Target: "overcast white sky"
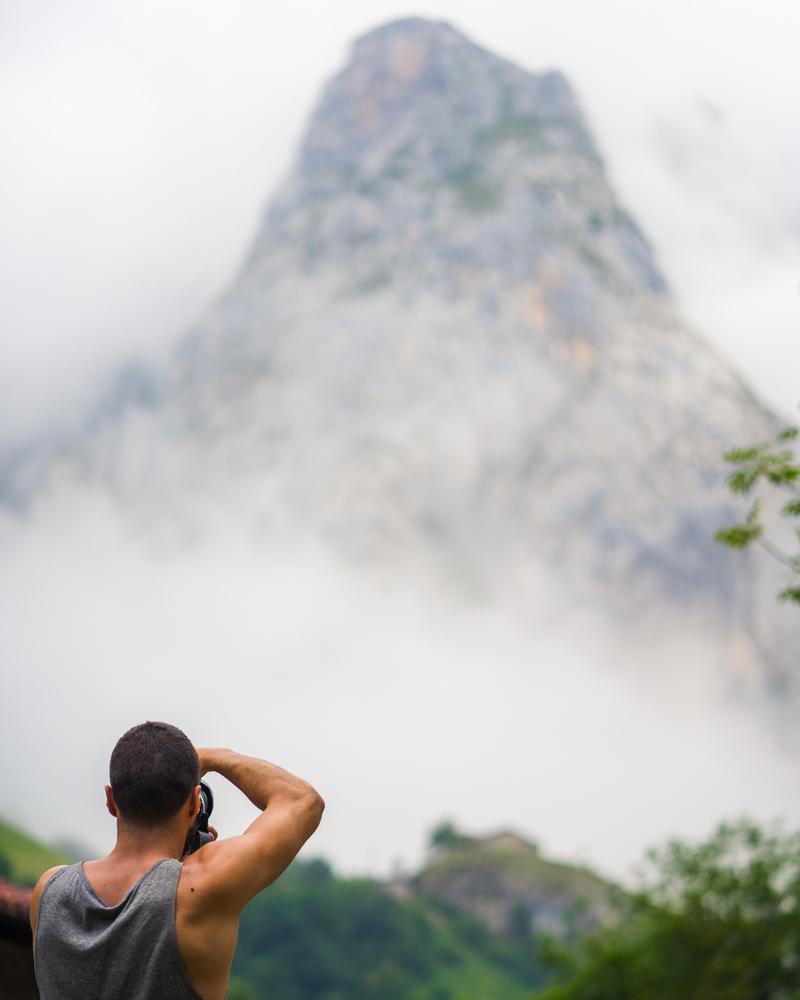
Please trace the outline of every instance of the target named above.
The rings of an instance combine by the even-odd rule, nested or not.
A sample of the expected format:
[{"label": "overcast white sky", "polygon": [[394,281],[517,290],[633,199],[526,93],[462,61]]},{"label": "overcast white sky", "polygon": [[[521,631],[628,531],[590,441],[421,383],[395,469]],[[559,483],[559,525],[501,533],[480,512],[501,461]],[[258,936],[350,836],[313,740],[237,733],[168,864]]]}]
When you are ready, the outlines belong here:
[{"label": "overcast white sky", "polygon": [[800,397],[800,264],[800,137],[795,122],[800,80],[800,6],[787,0],[754,3],[675,0],[669,4],[624,0],[563,0],[558,4],[481,3],[464,0],[412,9],[380,0],[332,5],[297,2],[277,9],[258,0],[138,0],[137,4],[107,0],[0,0],[0,399],[0,442],[80,412],[114,366],[130,355],[157,357],[225,285],[245,250],[267,196],[290,161],[293,149],[323,82],[344,62],[351,38],[390,18],[416,14],[449,20],[476,41],[532,70],[560,67],[576,87],[622,200],[632,209],[654,242],[690,321],[707,333],[773,404],[792,414]]}]

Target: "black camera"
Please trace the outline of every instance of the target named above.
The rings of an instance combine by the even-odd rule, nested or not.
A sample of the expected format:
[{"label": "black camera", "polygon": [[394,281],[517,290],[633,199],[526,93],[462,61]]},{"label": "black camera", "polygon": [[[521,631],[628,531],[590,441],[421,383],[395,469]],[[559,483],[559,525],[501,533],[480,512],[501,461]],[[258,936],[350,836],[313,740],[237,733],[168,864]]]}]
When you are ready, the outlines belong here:
[{"label": "black camera", "polygon": [[213,794],[208,784],[200,780],[200,790],[201,807],[193,827],[188,833],[183,853],[184,856],[194,852],[207,843],[211,842],[214,838],[208,828],[209,818],[213,809]]}]

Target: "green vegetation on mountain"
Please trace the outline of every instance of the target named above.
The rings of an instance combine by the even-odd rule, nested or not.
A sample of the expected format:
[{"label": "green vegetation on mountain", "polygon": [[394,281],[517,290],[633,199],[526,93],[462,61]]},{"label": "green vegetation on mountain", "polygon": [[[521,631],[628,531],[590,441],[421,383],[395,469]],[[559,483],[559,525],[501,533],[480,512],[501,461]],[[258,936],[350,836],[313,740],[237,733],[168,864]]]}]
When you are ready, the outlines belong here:
[{"label": "green vegetation on mountain", "polygon": [[537,934],[540,924],[559,935],[596,926],[599,912],[607,912],[610,887],[590,871],[544,860],[535,845],[508,831],[484,837],[469,837],[445,821],[430,833],[430,857],[418,874],[382,882],[369,878],[340,878],[324,860],[295,861],[281,879],[250,903],[242,918],[231,993],[232,1000],[252,1000],[269,995],[272,1000],[494,1000],[526,1000],[553,976],[538,958]]},{"label": "green vegetation on mountain", "polygon": [[72,860],[58,850],[42,844],[26,833],[0,819],[0,874],[22,885],[34,885],[43,872],[54,865],[68,863]]},{"label": "green vegetation on mountain", "polygon": [[455,169],[444,178],[444,182],[454,190],[459,200],[460,207],[471,213],[476,214],[492,212],[501,204],[502,192],[489,176],[487,176],[478,163],[473,162]]},{"label": "green vegetation on mountain", "polygon": [[337,877],[325,861],[318,859],[307,862],[295,861],[281,879],[251,902],[243,914],[234,966],[234,996],[244,1000],[269,996],[271,1000],[442,1000],[522,1000],[545,981],[530,936],[507,940],[493,935],[482,921],[445,904],[397,898],[375,879]]},{"label": "green vegetation on mountain", "polygon": [[[766,831],[747,819],[720,825],[708,840],[695,846],[677,840],[647,855],[648,866],[635,893],[615,892],[589,871],[580,876],[568,866],[532,866],[531,845],[509,833],[469,839],[446,823],[434,830],[430,843],[442,856],[428,864],[418,876],[403,883],[403,895],[371,879],[338,879],[324,861],[295,862],[285,876],[253,902],[244,915],[230,1000],[345,1000],[633,1000],[798,1000],[797,972],[800,961],[800,834],[785,836]],[[518,903],[510,907],[517,914],[499,934],[486,921],[419,887],[422,874],[436,872],[443,892],[452,893],[447,872],[457,883],[468,853],[481,856],[481,868],[492,854],[501,870],[513,871],[520,886],[534,875],[555,877],[560,867],[568,885],[599,890],[610,918],[587,929],[573,923],[554,930],[534,929]],[[512,867],[509,857],[516,850],[519,863]],[[470,905],[480,910],[479,894]]]},{"label": "green vegetation on mountain", "polygon": [[471,837],[459,832],[449,823],[443,823],[433,830],[430,838],[431,856],[420,872],[408,882],[414,891],[447,900],[462,909],[487,920],[496,932],[509,934],[514,923],[526,918],[534,930],[542,924],[552,929],[559,924],[572,923],[581,913],[586,927],[595,925],[609,910],[613,887],[593,872],[582,867],[555,862],[542,857],[536,845],[508,830],[484,837]]},{"label": "green vegetation on mountain", "polygon": [[[469,837],[445,821],[430,836],[431,857],[416,875],[389,881],[337,876],[324,859],[296,860],[281,878],[252,901],[243,912],[229,1000],[424,1000],[703,1000],[800,1000],[800,833],[781,835],[744,820],[720,825],[709,839],[695,846],[677,840],[647,855],[647,867],[635,892],[618,892],[590,871],[545,861],[534,845],[507,830],[487,837]],[[0,866],[17,881],[33,882],[41,870],[66,859],[5,822],[0,824]],[[577,921],[569,900],[588,906]]]}]

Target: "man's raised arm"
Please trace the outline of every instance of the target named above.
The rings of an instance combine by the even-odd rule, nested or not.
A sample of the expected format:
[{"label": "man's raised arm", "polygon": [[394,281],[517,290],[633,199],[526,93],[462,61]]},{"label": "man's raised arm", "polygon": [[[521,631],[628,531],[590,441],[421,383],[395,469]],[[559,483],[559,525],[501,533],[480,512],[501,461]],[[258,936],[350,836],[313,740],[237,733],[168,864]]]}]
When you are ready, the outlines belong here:
[{"label": "man's raised arm", "polygon": [[207,844],[196,852],[196,859],[202,866],[223,906],[227,904],[234,910],[241,909],[247,901],[272,882],[283,872],[318,826],[325,806],[323,799],[311,784],[275,764],[221,748],[198,748],[201,775],[213,771],[219,773],[240,789],[261,812],[241,835]]}]

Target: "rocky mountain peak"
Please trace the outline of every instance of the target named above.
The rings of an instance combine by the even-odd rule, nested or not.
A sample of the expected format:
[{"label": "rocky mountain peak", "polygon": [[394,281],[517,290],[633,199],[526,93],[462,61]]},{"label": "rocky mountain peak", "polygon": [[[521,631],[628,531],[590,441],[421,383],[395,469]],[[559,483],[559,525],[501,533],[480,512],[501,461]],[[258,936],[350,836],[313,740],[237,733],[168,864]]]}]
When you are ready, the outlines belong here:
[{"label": "rocky mountain peak", "polygon": [[356,294],[407,281],[450,298],[476,292],[491,311],[504,287],[568,281],[577,308],[610,282],[626,293],[664,295],[667,285],[640,230],[619,204],[608,183],[603,164],[572,89],[561,72],[532,73],[477,45],[448,23],[416,17],[392,21],[361,36],[353,44],[349,62],[328,82],[312,115],[290,173],[271,202],[245,269],[261,276],[284,269],[289,259],[308,273],[333,266],[348,273],[343,290]]},{"label": "rocky mountain peak", "polygon": [[770,437],[775,422],[729,368],[681,321],[648,241],[615,196],[574,94],[559,73],[535,74],[483,49],[445,22],[407,17],[357,38],[347,64],[324,87],[288,174],[271,199],[244,267],[226,294],[182,341],[155,393],[145,393],[135,412],[98,420],[82,465],[113,484],[133,509],[160,511],[184,524],[232,506],[267,539],[319,539],[350,561],[432,566],[457,593],[487,593],[521,607],[534,566],[559,575],[573,600],[601,601],[628,621],[663,612],[703,635],[719,634],[721,656],[748,675],[794,670],[794,645],[783,638],[795,625],[778,617],[769,570],[742,570],[713,540],[714,531],[733,517],[722,483],[722,452],[734,442]]},{"label": "rocky mountain peak", "polygon": [[[579,113],[573,93],[563,74],[553,71],[540,74],[530,74],[506,60],[476,44],[447,22],[415,17],[395,20],[362,35],[353,43],[350,61],[340,76],[358,97],[371,97],[370,105],[356,104],[353,125],[358,131],[369,132],[378,124],[377,109],[384,112],[388,124],[393,117],[416,119],[421,106],[448,100],[463,111],[462,125],[488,124],[500,114],[513,109],[547,119],[579,118]],[[478,104],[472,99],[478,87],[484,99]]]}]

